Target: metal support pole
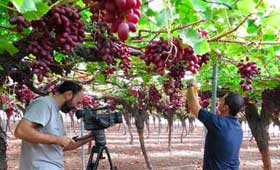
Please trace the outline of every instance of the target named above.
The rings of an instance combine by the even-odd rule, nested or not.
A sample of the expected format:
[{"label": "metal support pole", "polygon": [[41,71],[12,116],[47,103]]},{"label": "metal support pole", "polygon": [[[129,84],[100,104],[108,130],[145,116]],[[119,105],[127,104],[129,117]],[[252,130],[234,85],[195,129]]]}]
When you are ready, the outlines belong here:
[{"label": "metal support pole", "polygon": [[[85,161],[84,154],[85,156],[84,151],[84,145],[82,145],[81,148],[81,156],[82,166],[82,170],[85,170]],[[80,122],[80,136],[83,136],[84,130],[83,119],[81,119]]]},{"label": "metal support pole", "polygon": [[[211,112],[214,114],[216,114],[216,110],[217,96],[217,79],[218,81],[217,74],[217,64],[215,60],[213,65],[212,80],[212,92],[211,107]],[[203,147],[205,143],[205,139],[207,134],[207,130],[204,126],[203,134],[202,147]]]},{"label": "metal support pole", "polygon": [[212,97],[211,104],[212,102],[211,112],[214,114],[216,114],[216,110],[217,96],[217,64],[215,60],[213,67],[213,71],[212,84]]}]

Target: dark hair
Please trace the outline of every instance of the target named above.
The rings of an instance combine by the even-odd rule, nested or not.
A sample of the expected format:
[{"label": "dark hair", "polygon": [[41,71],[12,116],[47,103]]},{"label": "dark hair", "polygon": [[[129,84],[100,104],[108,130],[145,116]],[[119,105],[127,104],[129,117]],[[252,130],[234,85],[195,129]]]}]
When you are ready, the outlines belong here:
[{"label": "dark hair", "polygon": [[229,111],[230,115],[235,116],[236,116],[239,111],[240,113],[240,111],[242,108],[244,104],[244,100],[243,97],[238,94],[233,92],[229,92],[225,99],[225,104],[228,105],[229,109]]},{"label": "dark hair", "polygon": [[67,91],[72,91],[74,95],[81,91],[82,90],[82,86],[76,82],[74,81],[67,80],[65,81],[59,85],[58,89],[57,87],[57,92],[61,94],[62,94]]}]

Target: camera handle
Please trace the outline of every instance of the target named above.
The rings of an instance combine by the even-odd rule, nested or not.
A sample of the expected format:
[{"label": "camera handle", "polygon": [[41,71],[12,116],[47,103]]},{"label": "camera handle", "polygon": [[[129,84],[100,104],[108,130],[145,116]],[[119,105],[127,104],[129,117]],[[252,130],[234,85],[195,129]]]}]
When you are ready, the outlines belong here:
[{"label": "camera handle", "polygon": [[[93,146],[91,150],[91,153],[88,161],[87,168],[86,170],[97,170],[99,164],[99,160],[102,159],[103,152],[105,149],[110,166],[110,170],[117,170],[117,167],[113,165],[110,155],[108,148],[104,145],[96,145],[98,146]],[[93,163],[93,159],[94,153],[97,153],[97,156],[95,161]]]}]

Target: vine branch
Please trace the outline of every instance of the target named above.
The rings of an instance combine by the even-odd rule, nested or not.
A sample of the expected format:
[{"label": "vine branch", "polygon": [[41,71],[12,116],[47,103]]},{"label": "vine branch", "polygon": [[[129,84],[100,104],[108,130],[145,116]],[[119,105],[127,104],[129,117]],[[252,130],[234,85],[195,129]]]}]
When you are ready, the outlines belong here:
[{"label": "vine branch", "polygon": [[231,10],[234,8],[230,5],[226,3],[218,2],[214,1],[202,0],[203,1],[209,3],[220,5],[222,5],[230,9]]},{"label": "vine branch", "polygon": [[[242,26],[242,24],[244,24],[247,20],[253,13],[253,12],[249,13],[235,28],[233,28],[230,30],[214,37],[207,40],[210,42],[212,41],[216,41],[222,38],[223,37],[224,37],[234,32]],[[260,0],[255,7],[255,9],[259,7],[263,0]]]}]

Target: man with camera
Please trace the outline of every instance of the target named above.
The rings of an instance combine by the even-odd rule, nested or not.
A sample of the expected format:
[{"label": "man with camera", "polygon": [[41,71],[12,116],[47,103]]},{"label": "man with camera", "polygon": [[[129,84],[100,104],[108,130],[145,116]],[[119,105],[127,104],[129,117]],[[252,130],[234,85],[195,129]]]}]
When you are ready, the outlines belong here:
[{"label": "man with camera", "polygon": [[239,155],[240,147],[242,142],[243,132],[240,124],[236,116],[242,107],[244,103],[243,98],[239,95],[235,93],[231,92],[228,93],[219,100],[218,107],[218,115],[211,113],[201,108],[198,98],[196,88],[194,88],[196,85],[194,80],[190,80],[187,85],[187,97],[189,104],[190,109],[193,114],[204,124],[208,131],[206,138],[204,152],[203,170],[239,170]]},{"label": "man with camera", "polygon": [[62,118],[58,110],[60,110],[66,113],[75,108],[82,102],[84,95],[82,86],[73,81],[65,81],[57,88],[57,93],[53,96],[48,96],[40,97],[31,102],[26,111],[23,118],[16,127],[15,134],[16,137],[22,139],[20,162],[20,170],[64,170],[64,160],[63,151],[75,149],[92,140],[91,134],[81,140],[75,142],[72,138],[65,136],[65,132]]}]

